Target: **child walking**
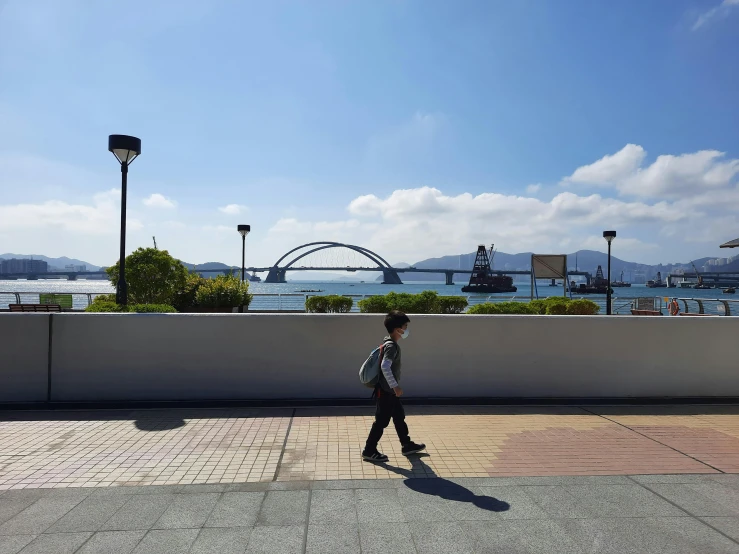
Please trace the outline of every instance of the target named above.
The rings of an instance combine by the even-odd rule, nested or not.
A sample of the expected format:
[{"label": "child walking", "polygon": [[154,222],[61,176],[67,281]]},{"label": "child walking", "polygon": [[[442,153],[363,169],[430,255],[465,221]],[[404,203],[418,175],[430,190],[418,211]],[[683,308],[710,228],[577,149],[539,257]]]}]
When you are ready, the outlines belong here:
[{"label": "child walking", "polygon": [[405,313],[395,310],[385,316],[384,324],[388,333],[383,342],[381,365],[381,370],[378,384],[375,389],[376,407],[375,420],[370,431],[362,456],[364,460],[374,462],[388,462],[388,457],[378,451],[378,443],[382,436],[384,430],[392,419],[402,447],[402,454],[406,456],[420,452],[426,448],[424,444],[418,444],[411,441],[407,425],[405,421],[405,414],[400,398],[404,393],[399,384],[401,376],[401,351],[398,341],[409,336],[408,325],[410,320]]}]

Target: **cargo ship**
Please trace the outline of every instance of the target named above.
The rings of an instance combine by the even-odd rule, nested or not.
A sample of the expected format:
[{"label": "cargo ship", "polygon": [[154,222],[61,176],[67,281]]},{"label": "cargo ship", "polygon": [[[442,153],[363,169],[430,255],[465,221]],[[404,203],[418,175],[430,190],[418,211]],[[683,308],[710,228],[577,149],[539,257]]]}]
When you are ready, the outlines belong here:
[{"label": "cargo ship", "polygon": [[488,294],[517,292],[517,287],[513,285],[513,278],[500,272],[495,273],[492,268],[492,262],[495,254],[494,245],[491,246],[489,254],[484,245],[479,245],[472,274],[468,285],[462,287],[461,292],[483,294]]}]

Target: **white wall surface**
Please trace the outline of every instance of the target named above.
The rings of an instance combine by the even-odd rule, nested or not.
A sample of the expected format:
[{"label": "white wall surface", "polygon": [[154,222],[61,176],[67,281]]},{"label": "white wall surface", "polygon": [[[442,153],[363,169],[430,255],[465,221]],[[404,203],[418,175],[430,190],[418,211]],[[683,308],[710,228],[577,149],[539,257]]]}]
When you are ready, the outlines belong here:
[{"label": "white wall surface", "polygon": [[[382,315],[256,314],[252,315],[154,314],[64,314],[55,316],[52,353],[52,401],[338,398],[364,398],[371,392],[358,382],[358,367],[383,337]],[[411,316],[411,337],[403,342],[403,386],[408,396],[427,397],[648,397],[739,396],[739,318],[602,317],[552,316],[459,316]],[[43,342],[42,328],[32,332]]]},{"label": "white wall surface", "polygon": [[0,313],[0,402],[28,402],[43,401],[47,400],[48,377],[49,314],[30,314]]}]

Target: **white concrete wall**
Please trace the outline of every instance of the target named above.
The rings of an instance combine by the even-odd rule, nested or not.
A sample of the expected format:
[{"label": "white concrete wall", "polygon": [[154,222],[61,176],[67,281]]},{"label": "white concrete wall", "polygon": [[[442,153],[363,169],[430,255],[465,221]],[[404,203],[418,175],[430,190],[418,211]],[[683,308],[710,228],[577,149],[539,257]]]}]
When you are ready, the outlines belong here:
[{"label": "white concrete wall", "polygon": [[[55,316],[52,353],[52,401],[320,398],[363,398],[371,392],[358,382],[358,367],[383,336],[382,317],[358,315],[243,315],[66,314]],[[409,396],[436,397],[647,397],[739,396],[739,318],[492,316],[412,316],[410,339],[403,341],[403,386]]]},{"label": "white concrete wall", "polygon": [[28,402],[43,401],[47,400],[48,377],[49,314],[28,314],[0,313],[0,402]]}]

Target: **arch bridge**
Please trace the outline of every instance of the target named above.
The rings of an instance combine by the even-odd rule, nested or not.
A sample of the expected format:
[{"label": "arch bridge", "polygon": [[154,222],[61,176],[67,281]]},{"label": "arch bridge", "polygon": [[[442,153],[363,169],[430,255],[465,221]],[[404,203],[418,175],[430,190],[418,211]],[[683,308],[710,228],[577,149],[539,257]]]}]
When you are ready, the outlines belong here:
[{"label": "arch bridge", "polygon": [[[384,258],[368,249],[359,246],[329,241],[318,241],[304,244],[291,250],[285,254],[269,269],[265,283],[286,283],[286,272],[292,268],[296,262],[309,255],[324,250],[338,248],[348,249],[358,253],[372,262],[376,267],[362,269],[375,269],[383,272],[383,284],[403,284],[396,269],[391,266]],[[293,255],[292,260],[281,266],[280,264],[285,260]],[[305,252],[297,253],[300,251],[305,249]]]}]

